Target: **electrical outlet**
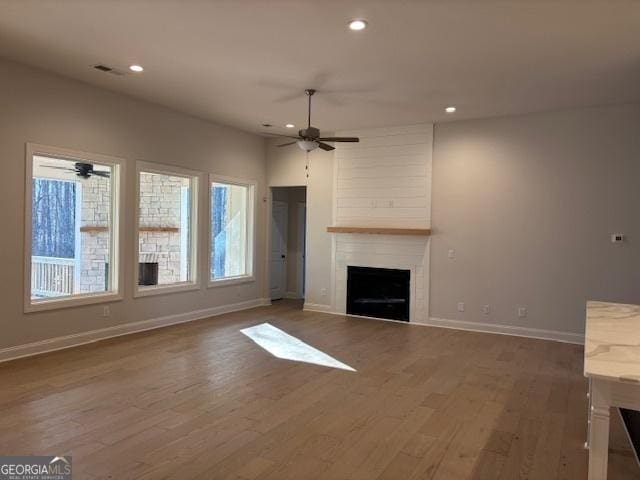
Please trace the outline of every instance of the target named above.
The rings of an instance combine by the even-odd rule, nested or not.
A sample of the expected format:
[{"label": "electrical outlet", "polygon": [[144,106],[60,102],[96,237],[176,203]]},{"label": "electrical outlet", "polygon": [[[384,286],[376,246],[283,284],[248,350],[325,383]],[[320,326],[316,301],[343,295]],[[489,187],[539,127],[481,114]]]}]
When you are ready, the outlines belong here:
[{"label": "electrical outlet", "polygon": [[326,288],[322,288],[321,291],[321,296],[327,296],[327,290]]},{"label": "electrical outlet", "polygon": [[457,305],[457,310],[460,312],[464,312],[465,310],[465,303],[463,302],[459,302]]},{"label": "electrical outlet", "polygon": [[455,259],[456,253],[455,255],[455,250],[451,249],[449,249],[448,252],[448,258],[451,259]]},{"label": "electrical outlet", "polygon": [[519,307],[517,313],[518,311],[518,317],[523,318],[527,316],[527,309],[524,307]]},{"label": "electrical outlet", "polygon": [[490,305],[486,304],[488,305],[484,305],[482,310],[484,315],[489,315],[490,313]]},{"label": "electrical outlet", "polygon": [[615,233],[611,235],[611,239],[612,243],[623,243],[625,240],[625,235],[621,233]]},{"label": "electrical outlet", "polygon": [[108,306],[103,306],[102,316],[105,317],[109,317],[110,315],[110,307]]}]

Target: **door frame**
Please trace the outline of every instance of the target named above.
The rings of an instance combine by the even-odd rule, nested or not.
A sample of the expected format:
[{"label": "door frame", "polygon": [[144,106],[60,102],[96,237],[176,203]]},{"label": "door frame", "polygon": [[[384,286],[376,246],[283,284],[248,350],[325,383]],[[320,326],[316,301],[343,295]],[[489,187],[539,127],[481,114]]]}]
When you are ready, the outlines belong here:
[{"label": "door frame", "polygon": [[[273,184],[267,183],[266,194],[262,197],[262,201],[265,205],[266,213],[266,219],[265,223],[266,237],[264,246],[263,277],[264,281],[262,290],[263,292],[263,301],[265,305],[271,304],[270,300],[271,292],[271,239],[273,200],[273,190],[277,188],[304,187],[306,192],[306,206],[308,207],[309,184]],[[308,236],[308,210],[307,212],[305,226],[305,266],[304,279],[305,291],[308,284],[307,279],[306,263]]]},{"label": "door frame", "polygon": [[306,202],[298,202],[296,206],[297,226],[297,233],[296,231],[298,249],[296,261],[297,263],[297,270],[296,274],[297,278],[297,286],[296,293],[298,299],[304,299],[306,282],[306,239],[307,235],[306,220]]}]

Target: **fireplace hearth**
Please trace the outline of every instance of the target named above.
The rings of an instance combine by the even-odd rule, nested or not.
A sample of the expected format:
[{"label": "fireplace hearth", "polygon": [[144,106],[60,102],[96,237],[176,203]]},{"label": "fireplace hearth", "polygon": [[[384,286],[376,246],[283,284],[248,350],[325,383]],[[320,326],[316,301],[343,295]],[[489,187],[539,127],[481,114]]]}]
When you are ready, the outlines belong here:
[{"label": "fireplace hearth", "polygon": [[348,266],[347,273],[347,314],[404,321],[410,321],[410,271],[406,270],[352,266]]}]

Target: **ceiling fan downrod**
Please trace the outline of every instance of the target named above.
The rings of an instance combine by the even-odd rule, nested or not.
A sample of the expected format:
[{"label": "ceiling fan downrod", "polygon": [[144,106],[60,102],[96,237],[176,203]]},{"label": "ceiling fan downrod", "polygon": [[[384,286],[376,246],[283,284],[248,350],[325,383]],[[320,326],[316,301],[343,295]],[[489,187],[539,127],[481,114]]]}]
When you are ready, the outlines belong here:
[{"label": "ceiling fan downrod", "polygon": [[305,93],[308,97],[308,128],[311,127],[311,97],[315,94],[316,90],[314,89],[307,89],[306,88]]}]

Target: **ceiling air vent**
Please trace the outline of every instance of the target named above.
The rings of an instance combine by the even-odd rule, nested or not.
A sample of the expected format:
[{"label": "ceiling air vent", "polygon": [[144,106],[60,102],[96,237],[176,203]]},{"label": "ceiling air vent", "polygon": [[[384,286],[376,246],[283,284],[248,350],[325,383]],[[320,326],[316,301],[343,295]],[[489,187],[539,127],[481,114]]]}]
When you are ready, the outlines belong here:
[{"label": "ceiling air vent", "polygon": [[121,70],[116,69],[112,67],[101,64],[96,64],[98,65],[93,65],[93,68],[97,70],[119,76],[121,76],[125,75],[125,72]]}]

